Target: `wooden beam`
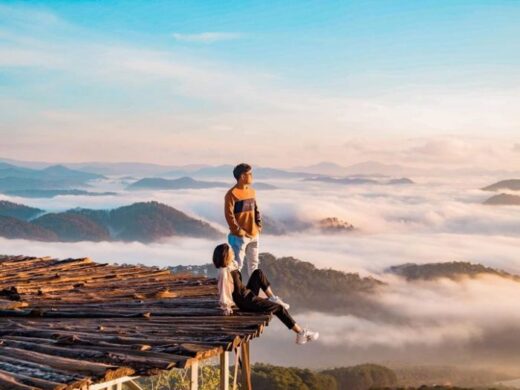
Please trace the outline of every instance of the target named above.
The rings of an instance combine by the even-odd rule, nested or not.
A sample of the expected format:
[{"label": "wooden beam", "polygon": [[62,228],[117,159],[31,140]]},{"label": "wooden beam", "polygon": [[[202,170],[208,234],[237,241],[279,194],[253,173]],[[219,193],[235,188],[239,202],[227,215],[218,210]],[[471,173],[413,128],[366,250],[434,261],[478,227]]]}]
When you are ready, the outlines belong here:
[{"label": "wooden beam", "polygon": [[195,360],[191,363],[190,370],[190,390],[198,390],[198,367],[199,365],[197,360]]},{"label": "wooden beam", "polygon": [[241,346],[242,369],[242,390],[252,390],[251,373],[250,364],[249,345],[249,341],[244,341]]},{"label": "wooden beam", "polygon": [[220,390],[229,390],[229,352],[225,351],[221,353],[220,358]]},{"label": "wooden beam", "polygon": [[[100,383],[91,385],[87,390],[96,390],[115,389],[120,390],[123,383],[127,384],[132,390],[142,390],[133,380],[139,377],[132,377],[126,376],[119,378],[113,380]],[[134,383],[136,387],[132,387],[132,383]]]}]

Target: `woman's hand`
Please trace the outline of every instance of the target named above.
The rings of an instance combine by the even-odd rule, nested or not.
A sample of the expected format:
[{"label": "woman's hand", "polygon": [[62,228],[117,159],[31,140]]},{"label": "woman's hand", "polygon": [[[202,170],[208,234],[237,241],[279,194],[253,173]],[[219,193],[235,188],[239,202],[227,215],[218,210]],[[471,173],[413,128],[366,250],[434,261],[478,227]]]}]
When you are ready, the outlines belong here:
[{"label": "woman's hand", "polygon": [[223,309],[224,315],[228,316],[233,314],[233,309],[231,307],[227,307]]}]

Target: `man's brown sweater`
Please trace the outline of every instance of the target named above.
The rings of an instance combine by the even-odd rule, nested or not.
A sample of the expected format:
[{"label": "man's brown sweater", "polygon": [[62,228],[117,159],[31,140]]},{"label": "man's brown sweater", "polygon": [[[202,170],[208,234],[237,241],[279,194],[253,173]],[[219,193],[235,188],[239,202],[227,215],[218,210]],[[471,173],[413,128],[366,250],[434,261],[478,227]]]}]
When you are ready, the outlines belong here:
[{"label": "man's brown sweater", "polygon": [[256,201],[256,191],[251,187],[246,185],[242,190],[235,185],[225,194],[225,217],[231,233],[238,236],[242,236],[247,235],[252,237],[257,235],[261,230],[262,225],[261,216]]}]

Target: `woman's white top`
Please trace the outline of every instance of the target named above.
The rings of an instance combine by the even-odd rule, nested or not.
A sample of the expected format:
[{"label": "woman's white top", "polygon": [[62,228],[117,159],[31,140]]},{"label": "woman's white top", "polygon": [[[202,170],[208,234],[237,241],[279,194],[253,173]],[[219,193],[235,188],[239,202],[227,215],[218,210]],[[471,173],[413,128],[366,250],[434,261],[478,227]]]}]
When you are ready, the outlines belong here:
[{"label": "woman's white top", "polygon": [[234,285],[233,278],[231,275],[231,271],[236,270],[237,267],[234,261],[226,267],[222,267],[218,269],[218,281],[219,303],[220,308],[224,310],[228,311],[235,305],[232,296],[234,289]]}]

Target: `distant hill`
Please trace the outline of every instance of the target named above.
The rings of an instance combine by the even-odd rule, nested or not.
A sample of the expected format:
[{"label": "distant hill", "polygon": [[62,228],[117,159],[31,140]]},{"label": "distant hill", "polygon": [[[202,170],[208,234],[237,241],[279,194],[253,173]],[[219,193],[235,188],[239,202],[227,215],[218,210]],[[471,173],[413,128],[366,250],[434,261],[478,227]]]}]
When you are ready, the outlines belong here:
[{"label": "distant hill", "polygon": [[0,163],[0,178],[10,177],[25,178],[44,180],[71,180],[79,182],[85,182],[89,180],[104,178],[103,175],[76,170],[67,168],[63,165],[54,165],[41,169],[34,169],[14,166],[13,164]]},{"label": "distant hill", "polygon": [[221,237],[222,233],[217,230],[207,223],[203,221],[195,219],[172,207],[155,201],[149,202],[140,202],[110,210],[71,209],[66,213],[78,214],[87,217],[106,228],[110,232],[113,239],[128,241],[134,240],[146,242],[156,241],[162,238],[173,236],[188,236],[193,237],[216,238]]},{"label": "distant hill", "polygon": [[50,189],[46,190],[32,189],[25,189],[21,190],[5,191],[3,193],[7,195],[29,198],[51,198],[62,195],[72,195],[77,196],[81,195],[88,196],[100,196],[117,195],[117,192],[94,192],[82,190],[74,189]]},{"label": "distant hill", "polygon": [[262,222],[263,226],[262,230],[262,234],[273,235],[283,235],[296,232],[300,232],[310,230],[318,230],[325,234],[336,233],[344,233],[352,231],[356,228],[348,222],[336,217],[328,217],[314,222],[295,219],[285,220],[281,220],[275,219],[266,214],[262,214]]},{"label": "distant hill", "polygon": [[380,184],[379,181],[373,179],[361,177],[352,177],[338,178],[327,176],[316,176],[314,177],[305,178],[304,181],[322,182],[326,183],[339,184],[355,185],[372,184]]},{"label": "distant hill", "polygon": [[254,182],[252,186],[256,189],[254,190],[272,190],[277,189],[280,187],[263,182]]},{"label": "distant hill", "polygon": [[37,225],[12,217],[4,216],[0,216],[0,236],[10,239],[27,239],[41,241],[58,241],[58,237],[55,233]]},{"label": "distant hill", "polygon": [[207,181],[201,181],[193,179],[193,178],[185,176],[177,179],[149,178],[144,178],[131,184],[126,187],[127,190],[154,189],[170,190],[185,189],[197,189],[221,187],[224,188],[231,186],[229,184],[221,182]]},{"label": "distant hill", "polygon": [[484,202],[483,204],[488,205],[513,205],[517,206],[520,205],[520,196],[502,193],[491,197],[485,201]]},{"label": "distant hill", "polygon": [[126,240],[154,241],[164,237],[175,236],[185,236],[207,238],[217,238],[222,237],[222,233],[217,230],[207,223],[203,221],[195,219],[174,208],[155,201],[149,202],[141,202],[126,206],[120,207],[110,211],[110,221],[109,225],[115,233],[116,238]]},{"label": "distant hill", "polygon": [[40,214],[44,213],[44,210],[27,206],[22,204],[15,203],[1,199],[0,204],[0,216],[14,217],[15,218],[26,221]]},{"label": "distant hill", "polygon": [[329,183],[335,184],[352,185],[363,185],[367,184],[382,185],[396,185],[415,184],[412,180],[407,178],[393,179],[388,180],[376,179],[370,177],[354,176],[350,176],[341,178],[321,175],[319,176],[310,177],[302,179],[305,181],[309,181]]},{"label": "distant hill", "polygon": [[504,389],[507,387],[500,387],[492,386],[492,383],[515,378],[509,375],[483,368],[471,368],[448,366],[425,365],[423,366],[408,366],[392,368],[396,375],[399,385],[408,389],[409,386],[418,387],[422,385],[432,385],[450,384],[445,388],[453,389],[450,385],[462,386],[469,388],[492,389],[490,388]]},{"label": "distant hill", "polygon": [[387,271],[403,277],[409,281],[418,280],[431,280],[439,278],[444,278],[457,279],[464,276],[475,277],[482,274],[489,274],[512,279],[520,279],[520,277],[513,275],[501,270],[499,270],[479,264],[474,264],[469,262],[455,261],[454,262],[436,263],[421,264],[409,263],[390,267]]},{"label": "distant hill", "polygon": [[[193,218],[174,208],[154,201],[149,202],[140,202],[110,210],[94,210],[77,208],[58,213],[47,213],[29,222],[22,219],[6,216],[3,223],[4,229],[0,231],[0,236],[11,238],[19,238],[55,241],[111,241],[116,240],[150,242],[173,236],[184,236],[206,238],[217,238],[222,237],[223,233],[214,228],[206,222]],[[13,204],[8,202],[0,204],[0,214],[13,215],[28,218],[40,214],[43,210],[24,208],[28,206]],[[9,230],[9,226],[14,228]]]},{"label": "distant hill", "polygon": [[386,182],[386,184],[391,185],[411,184],[415,184],[416,183],[412,180],[408,178],[401,178],[397,179],[392,179]]},{"label": "distant hill", "polygon": [[482,190],[489,191],[509,190],[514,191],[520,191],[520,179],[511,179],[509,180],[503,180],[482,188]]},{"label": "distant hill", "polygon": [[398,385],[397,375],[390,369],[381,365],[371,364],[362,364],[356,366],[348,367],[344,367],[325,370],[320,371],[321,374],[329,375],[335,378],[337,383],[338,389],[359,390],[366,390],[376,388],[391,388]]},{"label": "distant hill", "polygon": [[[371,317],[374,312],[374,303],[368,299],[369,295],[376,292],[385,283],[370,277],[362,277],[356,273],[347,273],[330,269],[317,269],[312,263],[301,261],[292,257],[276,258],[268,253],[260,253],[260,260],[261,268],[268,276],[277,294],[291,304],[291,310],[311,310],[323,312],[343,314],[349,313]],[[213,263],[199,266],[181,266],[171,267],[173,272],[184,272],[204,275],[210,277],[216,277],[217,273]]]},{"label": "distant hill", "polygon": [[55,165],[47,167],[43,169],[33,169],[0,162],[0,192],[13,194],[14,191],[37,191],[54,189],[59,190],[69,189],[72,187],[89,187],[88,181],[98,179],[104,178],[104,176],[86,172],[70,169],[62,165]]},{"label": "distant hill", "polygon": [[375,161],[367,161],[347,166],[343,166],[329,162],[323,162],[313,165],[296,167],[292,170],[307,172],[320,175],[340,176],[365,175],[373,176],[380,175],[392,176],[411,175],[419,175],[421,171],[420,169],[391,164],[386,164]]},{"label": "distant hill", "polygon": [[110,235],[105,227],[84,216],[68,213],[52,213],[46,214],[32,221],[33,224],[55,233],[59,241],[71,242],[82,241],[110,241]]},{"label": "distant hill", "polygon": [[329,217],[319,221],[319,226],[322,231],[328,233],[339,233],[351,231],[354,229],[353,225],[347,222],[335,217]]},{"label": "distant hill", "polygon": [[[211,177],[228,178],[232,181],[234,180],[232,172],[235,165],[225,164],[227,165],[212,166],[208,166],[193,170],[183,169],[175,169],[164,173],[163,176],[179,176],[202,177]],[[259,167],[253,166],[253,172],[254,178],[259,179],[301,178],[304,177],[312,176],[312,174],[304,172],[297,172],[280,169],[264,167]]]},{"label": "distant hill", "polygon": [[288,230],[286,226],[282,223],[272,218],[267,215],[263,214],[262,217],[262,234],[273,235],[283,235],[287,234]]},{"label": "distant hill", "polygon": [[320,372],[311,370],[291,367],[281,367],[268,364],[257,363],[251,366],[251,379],[254,390],[338,390],[343,389],[338,386],[334,377]]},{"label": "distant hill", "polygon": [[70,169],[63,165],[53,165],[46,168],[39,170],[34,173],[39,177],[43,174],[47,178],[67,179],[71,179],[85,182],[86,181],[105,178],[105,176],[95,173],[85,172],[78,170]]}]

